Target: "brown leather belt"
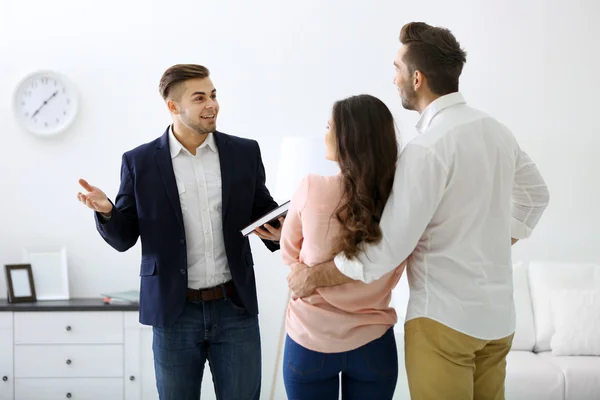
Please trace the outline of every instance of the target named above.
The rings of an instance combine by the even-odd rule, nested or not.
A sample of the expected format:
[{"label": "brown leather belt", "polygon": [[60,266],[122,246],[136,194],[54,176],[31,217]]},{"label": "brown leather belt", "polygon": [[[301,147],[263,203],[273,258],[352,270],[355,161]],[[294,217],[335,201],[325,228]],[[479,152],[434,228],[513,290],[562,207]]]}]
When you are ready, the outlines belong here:
[{"label": "brown leather belt", "polygon": [[236,292],[235,287],[232,281],[230,281],[222,285],[211,288],[203,289],[195,289],[187,288],[187,299],[191,301],[210,301],[220,299],[225,297],[225,292],[228,297],[234,296]]}]

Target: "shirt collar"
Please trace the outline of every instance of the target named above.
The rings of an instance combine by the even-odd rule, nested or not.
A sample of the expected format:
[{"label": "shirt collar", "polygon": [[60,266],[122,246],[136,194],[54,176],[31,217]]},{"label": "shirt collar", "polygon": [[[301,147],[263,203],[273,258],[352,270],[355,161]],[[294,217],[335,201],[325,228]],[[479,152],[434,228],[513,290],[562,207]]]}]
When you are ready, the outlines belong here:
[{"label": "shirt collar", "polygon": [[[175,158],[182,150],[187,151],[183,146],[177,139],[174,134],[173,130],[173,126],[171,124],[169,131],[169,143],[171,158]],[[218,152],[216,144],[213,133],[211,131],[208,135],[204,142],[197,148],[199,149],[208,146],[212,151],[216,153]]]},{"label": "shirt collar", "polygon": [[416,125],[417,131],[421,134],[427,130],[435,116],[445,109],[460,104],[466,104],[464,97],[459,92],[455,92],[440,97],[430,103],[422,113]]}]

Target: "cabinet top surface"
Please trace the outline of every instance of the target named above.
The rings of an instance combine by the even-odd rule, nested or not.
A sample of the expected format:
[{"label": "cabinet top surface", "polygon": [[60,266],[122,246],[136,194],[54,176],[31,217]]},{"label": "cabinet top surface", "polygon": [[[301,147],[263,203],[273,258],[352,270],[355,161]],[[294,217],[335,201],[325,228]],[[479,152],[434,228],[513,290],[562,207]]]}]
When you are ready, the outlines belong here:
[{"label": "cabinet top surface", "polygon": [[17,312],[40,311],[129,311],[139,311],[139,304],[133,303],[105,304],[102,298],[76,298],[68,300],[51,300],[26,303],[10,303],[5,299],[0,299],[0,312],[5,311]]}]

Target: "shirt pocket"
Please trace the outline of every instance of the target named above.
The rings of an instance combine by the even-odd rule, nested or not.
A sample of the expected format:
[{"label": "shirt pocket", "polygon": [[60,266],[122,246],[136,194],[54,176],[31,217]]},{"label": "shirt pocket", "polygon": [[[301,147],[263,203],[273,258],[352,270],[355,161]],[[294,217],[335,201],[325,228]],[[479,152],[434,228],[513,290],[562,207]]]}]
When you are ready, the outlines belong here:
[{"label": "shirt pocket", "polygon": [[184,194],[186,191],[186,184],[179,180],[176,180],[176,184],[178,192],[178,193],[180,196]]},{"label": "shirt pocket", "polygon": [[186,193],[186,184],[180,180],[176,178],[176,183],[178,194],[179,197],[181,210],[183,214],[187,214],[188,210],[188,202],[186,199],[188,195]]}]

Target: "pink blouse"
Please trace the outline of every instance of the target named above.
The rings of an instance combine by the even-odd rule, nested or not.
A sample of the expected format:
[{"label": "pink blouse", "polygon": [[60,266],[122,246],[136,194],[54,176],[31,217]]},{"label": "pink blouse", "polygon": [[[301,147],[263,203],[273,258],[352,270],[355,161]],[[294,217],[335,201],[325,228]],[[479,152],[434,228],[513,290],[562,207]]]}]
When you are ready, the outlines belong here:
[{"label": "pink blouse", "polygon": [[[292,298],[286,313],[286,333],[297,343],[310,350],[327,353],[350,351],[366,344],[380,337],[398,321],[395,310],[390,306],[391,292],[399,280],[405,268],[405,263],[373,283],[354,282],[342,285],[318,289],[311,295],[305,298]],[[333,242],[339,231],[340,226],[335,214],[343,195],[341,174],[327,177],[310,175],[303,179],[290,203],[290,207],[283,226],[280,243],[283,262],[291,266],[296,263],[304,263],[310,267],[333,259]]]}]

